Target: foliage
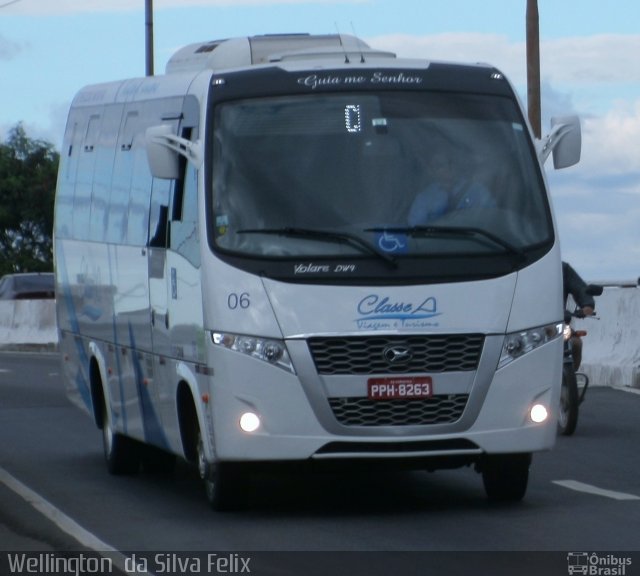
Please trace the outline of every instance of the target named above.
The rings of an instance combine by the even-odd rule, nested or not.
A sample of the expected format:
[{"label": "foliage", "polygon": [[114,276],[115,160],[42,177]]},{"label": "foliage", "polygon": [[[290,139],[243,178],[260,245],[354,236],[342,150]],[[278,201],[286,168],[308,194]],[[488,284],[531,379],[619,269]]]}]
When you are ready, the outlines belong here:
[{"label": "foliage", "polygon": [[28,138],[22,124],[17,124],[9,133],[5,143],[0,143],[0,273],[49,271],[53,269],[52,238],[54,201],[59,156],[51,143]]}]

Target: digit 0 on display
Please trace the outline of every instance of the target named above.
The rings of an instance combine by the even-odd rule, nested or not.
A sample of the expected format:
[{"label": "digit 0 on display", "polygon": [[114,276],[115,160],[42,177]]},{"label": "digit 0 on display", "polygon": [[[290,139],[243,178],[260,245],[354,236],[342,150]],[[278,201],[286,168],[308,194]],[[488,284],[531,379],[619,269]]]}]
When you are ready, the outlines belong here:
[{"label": "digit 0 on display", "polygon": [[361,132],[362,128],[361,117],[361,109],[360,105],[350,104],[345,106],[344,114],[345,116],[345,125],[347,132],[352,133],[357,133]]}]

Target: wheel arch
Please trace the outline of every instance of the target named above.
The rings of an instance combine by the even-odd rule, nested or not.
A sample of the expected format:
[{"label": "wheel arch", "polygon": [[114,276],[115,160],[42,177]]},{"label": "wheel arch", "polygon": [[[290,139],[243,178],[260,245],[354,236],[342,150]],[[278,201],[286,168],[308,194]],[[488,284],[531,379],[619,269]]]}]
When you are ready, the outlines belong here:
[{"label": "wheel arch", "polygon": [[[198,457],[197,452],[197,444],[198,430],[206,440],[208,429],[204,412],[206,405],[199,401],[200,396],[196,376],[185,364],[181,363],[176,367],[179,380],[176,391],[176,405],[180,435],[183,451],[188,462],[196,462]],[[208,444],[205,439],[205,450],[207,457],[211,456]]]},{"label": "wheel arch", "polygon": [[105,385],[105,371],[106,367],[104,358],[97,344],[93,342],[89,344],[89,349],[91,353],[89,363],[89,371],[90,389],[94,422],[98,428],[102,429],[104,425],[104,411],[108,404],[108,391]]},{"label": "wheel arch", "polygon": [[192,391],[190,387],[185,380],[181,380],[178,384],[176,398],[179,428],[182,446],[185,457],[189,462],[195,462],[197,458],[197,451],[196,447],[197,439],[197,428],[195,424],[198,420],[197,411]]}]

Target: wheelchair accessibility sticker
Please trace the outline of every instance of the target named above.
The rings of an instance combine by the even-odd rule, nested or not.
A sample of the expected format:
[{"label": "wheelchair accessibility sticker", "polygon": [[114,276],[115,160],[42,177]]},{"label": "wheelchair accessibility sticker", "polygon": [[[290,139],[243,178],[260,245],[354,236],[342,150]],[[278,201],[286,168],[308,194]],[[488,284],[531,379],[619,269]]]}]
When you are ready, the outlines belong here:
[{"label": "wheelchair accessibility sticker", "polygon": [[399,254],[403,254],[408,252],[408,247],[407,236],[404,234],[392,233],[385,231],[376,233],[376,244],[379,248],[381,250],[386,253]]}]

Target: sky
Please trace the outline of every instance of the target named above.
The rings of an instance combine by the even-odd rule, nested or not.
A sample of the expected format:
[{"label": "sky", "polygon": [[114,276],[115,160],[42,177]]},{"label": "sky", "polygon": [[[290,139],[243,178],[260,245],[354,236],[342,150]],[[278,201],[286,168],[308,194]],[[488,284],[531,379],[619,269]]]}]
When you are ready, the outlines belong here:
[{"label": "sky", "polygon": [[[549,130],[551,116],[579,114],[582,126],[582,158],[578,166],[554,172],[549,161],[546,166],[564,259],[570,261],[587,281],[636,281],[640,275],[640,21],[639,0],[538,0],[540,38],[543,134]],[[392,51],[401,56],[465,62],[488,62],[498,67],[510,78],[526,107],[526,0],[154,0],[154,73],[163,73],[167,61],[178,48],[196,42],[239,36],[291,32],[356,34],[373,47]],[[145,0],[0,0],[0,141],[5,142],[10,129],[21,122],[30,138],[43,139],[60,148],[68,107],[75,93],[84,85],[145,75]]]}]

